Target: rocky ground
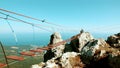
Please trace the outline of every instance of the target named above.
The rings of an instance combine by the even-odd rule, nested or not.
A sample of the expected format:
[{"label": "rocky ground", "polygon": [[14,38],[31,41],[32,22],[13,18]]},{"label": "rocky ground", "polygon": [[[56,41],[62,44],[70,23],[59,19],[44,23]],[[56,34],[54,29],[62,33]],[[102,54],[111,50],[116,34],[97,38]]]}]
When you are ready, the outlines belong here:
[{"label": "rocky ground", "polygon": [[[81,31],[81,36],[80,36],[73,40],[69,43],[63,44],[59,46],[53,48],[47,51],[44,55],[44,62],[42,62],[38,64],[32,65],[32,68],[120,68],[120,33],[113,35],[109,37],[108,38],[106,41],[103,39],[96,39],[88,32]],[[62,41],[61,35],[59,33],[55,33],[51,35],[51,39],[49,44],[54,44],[58,42]]]}]

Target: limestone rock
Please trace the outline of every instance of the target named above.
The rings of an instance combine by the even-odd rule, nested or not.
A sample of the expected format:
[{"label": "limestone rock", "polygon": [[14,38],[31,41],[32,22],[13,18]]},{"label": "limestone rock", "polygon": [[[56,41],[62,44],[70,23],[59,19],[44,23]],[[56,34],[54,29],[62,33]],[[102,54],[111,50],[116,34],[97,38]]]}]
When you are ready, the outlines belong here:
[{"label": "limestone rock", "polygon": [[115,34],[111,36],[110,36],[107,38],[107,42],[113,47],[119,48],[118,47],[120,48],[120,33],[116,34]]},{"label": "limestone rock", "polygon": [[120,64],[119,66],[120,60],[120,51],[117,49],[112,47],[108,44],[104,41],[106,40],[100,39],[96,40],[92,40],[87,43],[83,48],[81,51],[81,58],[84,63],[85,63],[88,68],[99,68],[103,67],[108,68],[120,68]]},{"label": "limestone rock", "polygon": [[80,54],[75,52],[67,52],[66,54],[65,52],[61,58],[61,62],[62,68],[83,68],[84,66],[84,65],[81,60],[80,58]]},{"label": "limestone rock", "polygon": [[81,50],[87,42],[88,42],[93,39],[94,39],[92,35],[88,32],[84,32],[84,34],[83,32],[79,38],[79,51],[81,51]]},{"label": "limestone rock", "polygon": [[59,65],[57,65],[54,58],[51,59],[46,62],[42,62],[39,64],[32,65],[32,68],[60,68]]},{"label": "limestone rock", "polygon": [[117,48],[112,48],[114,47],[110,48],[109,56],[108,59],[109,65],[113,68],[120,68],[120,63],[119,65],[120,61],[120,50]]},{"label": "limestone rock", "polygon": [[[54,57],[56,57],[56,58],[61,56],[64,51],[65,45],[60,45],[56,47],[54,47],[50,50],[48,50],[44,56],[44,60],[45,62],[50,59]],[[53,44],[63,41],[60,34],[56,32],[57,33],[52,34],[50,40],[50,44],[49,42],[50,45]]]},{"label": "limestone rock", "polygon": [[58,63],[56,59],[54,58],[51,59],[46,62],[44,67],[42,68],[60,68],[59,64],[56,63]]},{"label": "limestone rock", "polygon": [[109,57],[108,59],[109,65],[113,68],[120,68],[120,63],[119,65],[120,61],[120,54],[116,56],[114,55]]},{"label": "limestone rock", "polygon": [[[90,33],[86,32],[85,33],[82,29],[81,34],[82,35],[78,37],[78,38],[71,41],[70,44],[68,43],[64,45],[62,45],[55,47],[50,50],[48,50],[44,56],[44,62],[43,62],[39,64],[33,65],[32,68],[120,68],[120,51],[119,47],[120,41],[120,33],[114,35],[109,37],[107,40],[107,43],[105,40],[101,39],[94,39]],[[55,33],[51,35],[50,43],[48,44],[54,44],[58,42],[62,41],[62,39],[59,33]]]},{"label": "limestone rock", "polygon": [[107,56],[107,51],[109,50],[106,50],[110,47],[103,39],[100,39],[96,40],[92,40],[87,43],[83,48],[81,51],[81,54],[82,58],[86,64],[90,64],[91,61],[98,61],[98,60]]},{"label": "limestone rock", "polygon": [[46,63],[42,62],[39,64],[32,65],[32,67],[30,68],[41,68],[45,66],[45,64]]},{"label": "limestone rock", "polygon": [[82,30],[81,35],[82,36],[80,36],[76,39],[71,41],[71,43],[70,44],[74,51],[78,52],[82,51],[81,50],[84,46],[86,44],[93,39],[94,39],[92,35],[88,32],[83,32]]},{"label": "limestone rock", "polygon": [[38,66],[37,64],[32,66],[32,68],[83,68],[84,66],[84,65],[81,60],[80,58],[80,54],[75,52],[68,52],[64,53],[60,58],[53,58],[44,63],[40,63]]},{"label": "limestone rock", "polygon": [[37,65],[32,65],[32,67],[30,68],[42,68],[42,67],[36,64]]}]

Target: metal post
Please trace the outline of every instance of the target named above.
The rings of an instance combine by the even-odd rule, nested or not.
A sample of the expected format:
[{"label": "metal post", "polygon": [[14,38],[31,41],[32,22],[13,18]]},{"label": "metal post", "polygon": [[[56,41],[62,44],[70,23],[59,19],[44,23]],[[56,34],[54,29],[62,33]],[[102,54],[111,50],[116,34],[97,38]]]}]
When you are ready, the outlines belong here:
[{"label": "metal post", "polygon": [[1,42],[0,43],[1,47],[4,55],[7,66],[7,68],[9,68],[8,62],[5,51],[3,46]]}]

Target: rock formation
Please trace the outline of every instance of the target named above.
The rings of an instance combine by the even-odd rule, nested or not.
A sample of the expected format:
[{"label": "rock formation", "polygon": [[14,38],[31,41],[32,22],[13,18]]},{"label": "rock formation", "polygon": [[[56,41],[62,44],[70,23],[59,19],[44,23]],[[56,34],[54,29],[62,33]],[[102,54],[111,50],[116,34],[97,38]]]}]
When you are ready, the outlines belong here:
[{"label": "rock formation", "polygon": [[[50,50],[48,50],[44,56],[44,60],[46,61],[39,63],[41,64],[32,65],[32,68],[120,68],[120,46],[119,48],[120,42],[120,33],[116,34],[112,36],[108,37],[107,42],[105,40],[101,39],[94,39],[90,33],[88,32],[81,31],[81,35],[75,39],[70,42],[70,44],[66,43],[65,45],[61,45],[53,48]],[[55,33],[51,35],[50,43],[48,44],[54,44],[58,42],[62,41],[62,39],[59,33]]]},{"label": "rock formation", "polygon": [[81,51],[81,56],[82,58],[86,64],[90,64],[92,60],[93,61],[98,61],[98,60],[103,58],[107,56],[106,52],[107,54],[107,48],[108,50],[109,46],[103,39],[100,39],[96,40],[92,40],[87,43],[83,48]]},{"label": "rock formation", "polygon": [[[48,50],[44,56],[44,60],[45,62],[50,59],[54,57],[55,58],[56,56],[56,58],[61,56],[64,50],[65,46],[64,45],[60,45],[56,47],[55,47],[50,50]],[[63,41],[60,34],[56,32],[57,33],[52,34],[51,36],[49,45],[51,45],[57,43],[61,41]]]},{"label": "rock formation", "polygon": [[61,62],[62,68],[83,68],[84,66],[84,65],[81,60],[80,58],[80,54],[75,52],[66,52],[68,53],[64,53],[62,56],[60,62],[61,60],[60,64]]},{"label": "rock formation", "polygon": [[32,65],[32,68],[83,68],[84,66],[84,65],[81,60],[80,58],[80,54],[75,52],[68,52],[64,53],[60,58],[53,58],[44,63],[45,62],[39,63],[41,64]]},{"label": "rock formation", "polygon": [[93,37],[92,34],[91,36],[89,32],[83,32],[82,30],[81,35],[82,36],[80,36],[76,39],[71,41],[70,46],[71,44],[71,46],[75,52],[80,52],[86,43],[87,43],[94,38]]},{"label": "rock formation", "polygon": [[116,48],[120,47],[120,33],[116,34],[113,35],[108,37],[107,41],[112,47],[116,47]]}]

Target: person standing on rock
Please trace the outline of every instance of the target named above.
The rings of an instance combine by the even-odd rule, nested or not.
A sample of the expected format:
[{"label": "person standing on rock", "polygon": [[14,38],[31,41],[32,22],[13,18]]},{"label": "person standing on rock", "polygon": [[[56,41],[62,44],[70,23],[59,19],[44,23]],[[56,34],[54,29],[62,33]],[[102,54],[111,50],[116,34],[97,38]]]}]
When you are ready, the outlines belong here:
[{"label": "person standing on rock", "polygon": [[81,29],[80,33],[83,33],[84,31],[85,30]]}]

